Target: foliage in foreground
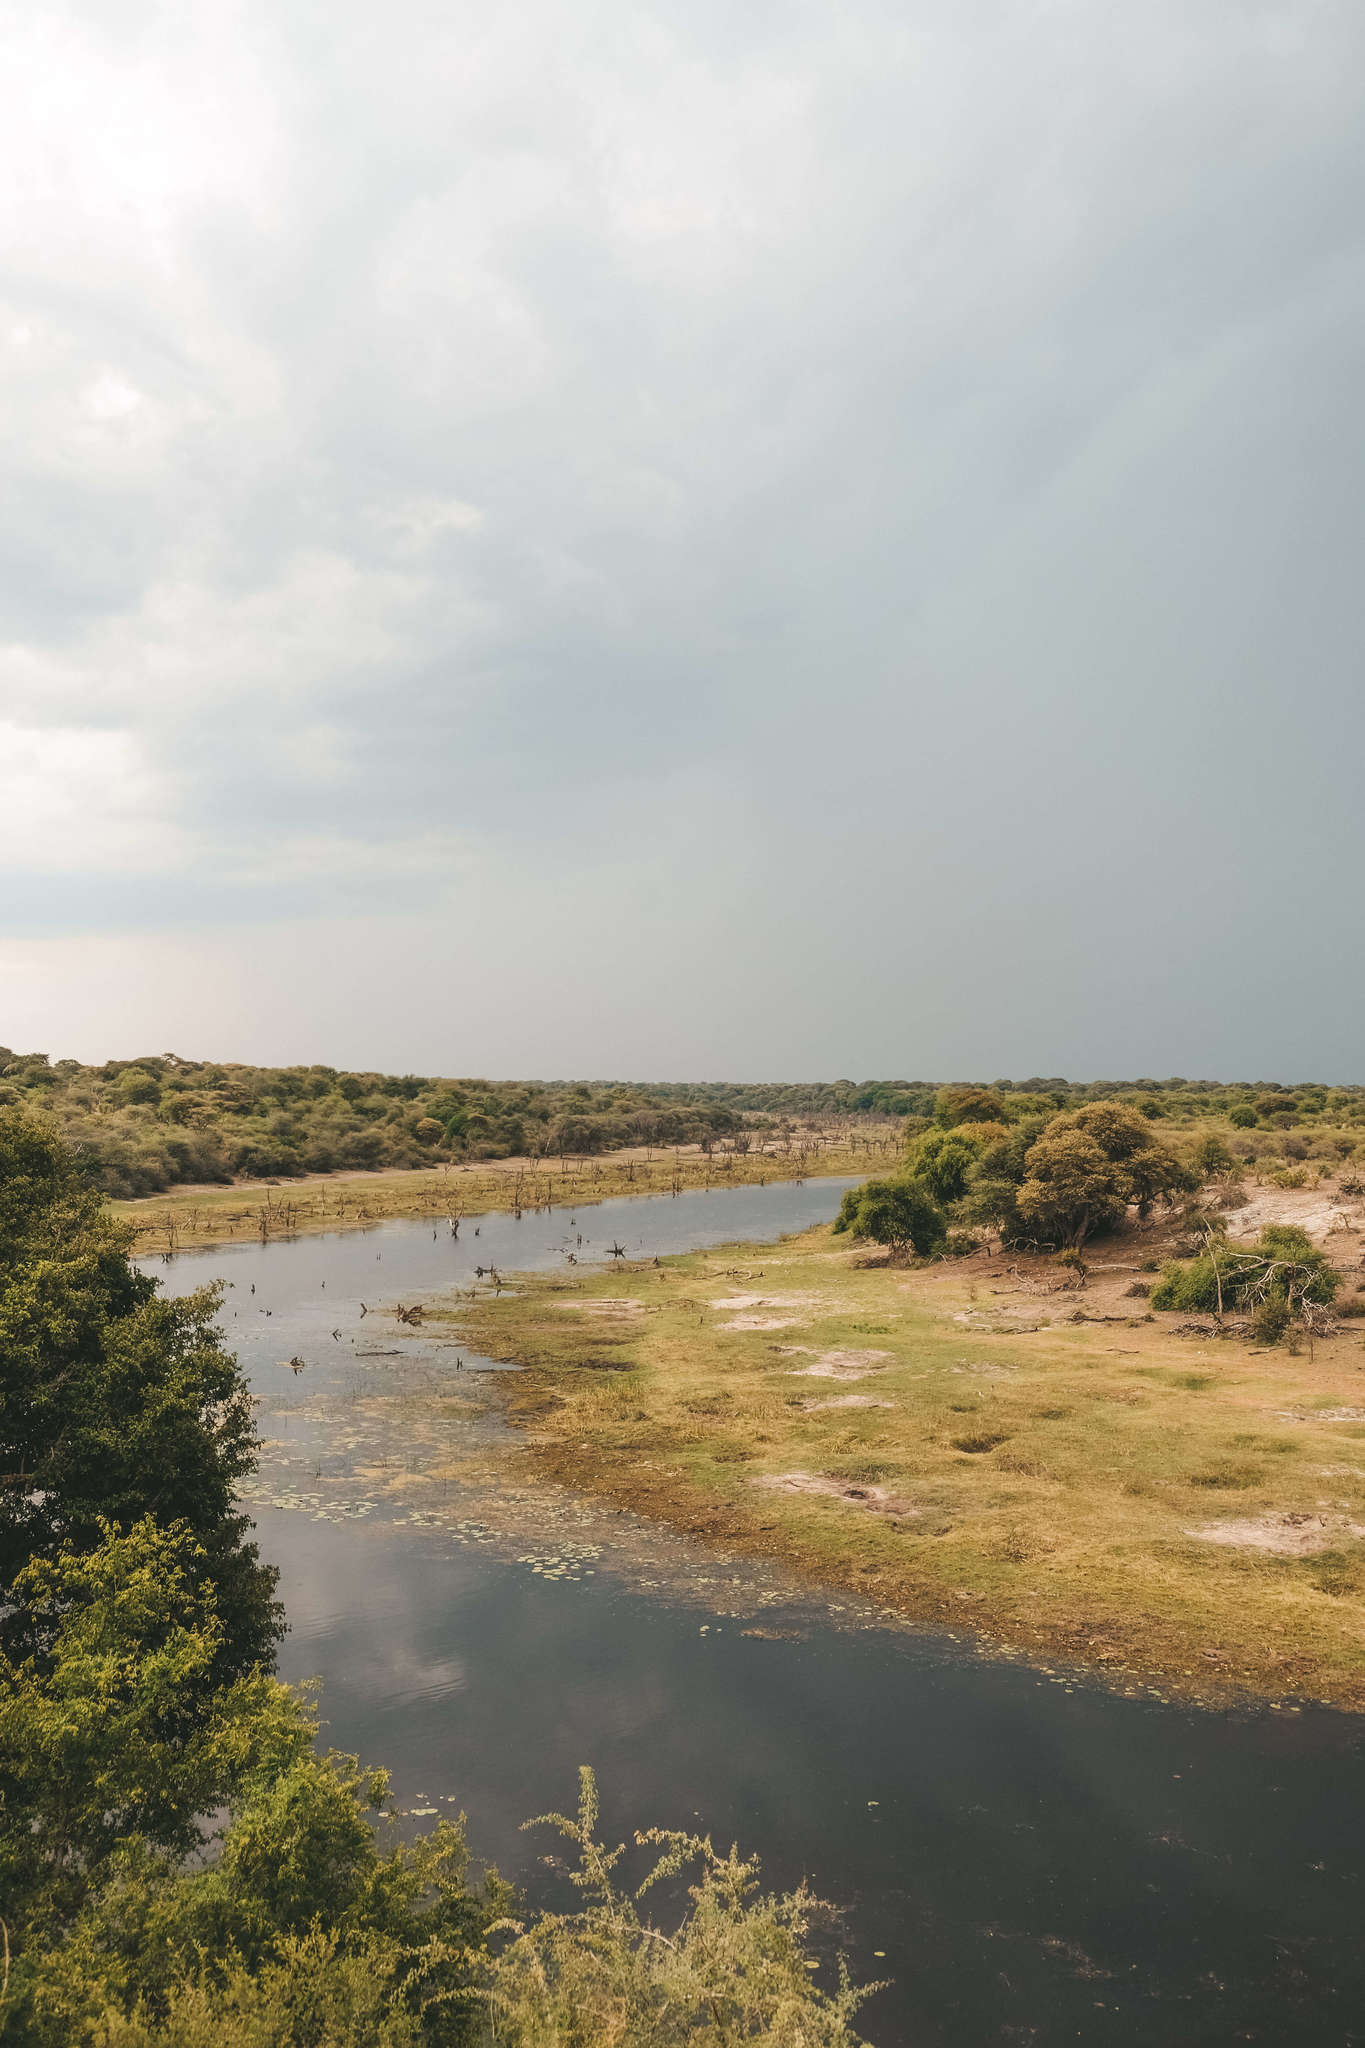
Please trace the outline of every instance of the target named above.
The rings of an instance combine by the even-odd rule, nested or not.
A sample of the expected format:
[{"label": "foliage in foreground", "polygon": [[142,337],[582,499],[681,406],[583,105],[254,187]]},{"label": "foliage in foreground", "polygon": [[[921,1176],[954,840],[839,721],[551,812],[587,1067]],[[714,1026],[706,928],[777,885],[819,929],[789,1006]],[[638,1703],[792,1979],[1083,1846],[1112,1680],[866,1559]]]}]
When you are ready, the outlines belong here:
[{"label": "foliage in foreground", "polygon": [[[812,1984],[808,1936],[813,1919],[829,1911],[804,1888],[783,1896],[760,1895],[757,1863],[716,1851],[709,1838],[656,1830],[636,1834],[636,1843],[664,1852],[633,1896],[618,1891],[612,1874],[624,1847],[608,1850],[596,1840],[598,1801],[592,1772],[584,1768],[577,1818],[551,1814],[527,1825],[552,1825],[573,1842],[579,1854],[570,1876],[585,1900],[577,1915],[545,1915],[513,1941],[491,1970],[488,1992],[498,2040],[533,2048],[718,2048],[758,2040],[776,2048],[855,2048],[850,2019],[874,1987],[854,1989],[841,1965],[839,1989],[828,1995]],[[691,1868],[697,1875],[688,1890],[690,1907],[669,1935],[641,1917],[639,1902],[650,1888]]]},{"label": "foliage in foreground", "polygon": [[754,1867],[683,1836],[648,1836],[665,1851],[656,1879],[700,1861],[690,1908],[671,1935],[647,1926],[606,1881],[614,1859],[592,1841],[596,1797],[587,1781],[577,1829],[587,1904],[578,1916],[544,1916],[524,1930],[508,1918],[517,1901],[494,1872],[473,1885],[461,1826],[443,1823],[411,1840],[396,1833],[385,1772],[362,1770],[354,1757],[316,1754],[317,1717],[308,1699],[272,1676],[277,1611],[232,1499],[235,1481],[254,1467],[255,1443],[241,1377],[213,1327],[211,1297],[169,1304],[130,1267],[126,1241],[54,1137],[22,1117],[0,1113],[0,1890],[0,2036],[22,2048],[484,2048],[576,2048],[765,2040],[784,2048],[850,2043],[851,1990],[824,1997],[809,1979],[809,1897],[757,1898]]},{"label": "foliage in foreground", "polygon": [[212,1586],[219,1633],[212,1683],[233,1679],[271,1656],[281,1628],[273,1571],[262,1565],[236,1501],[236,1488],[255,1465],[255,1432],[248,1393],[214,1319],[218,1296],[209,1288],[173,1301],[130,1265],[130,1231],[109,1217],[99,1196],[57,1137],[28,1116],[0,1110],[0,1607],[0,1641],[13,1653],[42,1649],[34,1629],[41,1606],[2,1597],[30,1562],[97,1547],[106,1520],[127,1529],[150,1513],[160,1525],[183,1524],[196,1538],[194,1570]]},{"label": "foliage in foreground", "polygon": [[[513,1896],[494,1874],[471,1886],[462,1831],[448,1822],[407,1841],[386,1832],[387,1778],[344,1756],[315,1754],[316,1717],[303,1697],[260,1671],[206,1697],[219,1632],[187,1532],[161,1532],[148,1520],[126,1535],[109,1530],[97,1552],[28,1567],[13,1591],[51,1620],[44,1656],[0,1661],[0,1873],[14,1952],[3,2008],[6,2038],[36,2048],[430,2048],[499,2041],[513,2048],[702,2048],[759,2039],[778,2048],[854,2048],[850,2021],[863,1996],[846,1982],[827,1994],[811,1981],[810,1924],[826,1911],[808,1892],[761,1896],[756,1865],[701,1838],[650,1830],[635,1839],[663,1853],[634,1897],[617,1891],[611,1874],[622,1852],[598,1844],[596,1785],[585,1770],[578,1817],[544,1816],[577,1845],[581,1911],[515,1923]],[[691,1867],[697,1872],[679,1923],[667,1932],[641,1917],[643,1894]]]},{"label": "foliage in foreground", "polygon": [[[99,1550],[28,1566],[11,1592],[33,1610],[44,1650],[19,1662],[0,1655],[0,1886],[12,1918],[6,2037],[40,2048],[150,2040],[195,2041],[194,2026],[231,2015],[245,2043],[459,2041],[466,2031],[427,2024],[427,2014],[459,2009],[479,1976],[481,1936],[509,1899],[495,1879],[480,1892],[467,1885],[467,1855],[459,1829],[445,1823],[413,1842],[384,1844],[374,1824],[388,1805],[386,1774],[361,1771],[352,1757],[315,1755],[316,1718],[306,1699],[260,1669],[228,1685],[212,1686],[221,1630],[190,1534],[145,1520],[127,1534],[108,1528]],[[308,2016],[330,2011],[351,2029],[316,2032]]]}]

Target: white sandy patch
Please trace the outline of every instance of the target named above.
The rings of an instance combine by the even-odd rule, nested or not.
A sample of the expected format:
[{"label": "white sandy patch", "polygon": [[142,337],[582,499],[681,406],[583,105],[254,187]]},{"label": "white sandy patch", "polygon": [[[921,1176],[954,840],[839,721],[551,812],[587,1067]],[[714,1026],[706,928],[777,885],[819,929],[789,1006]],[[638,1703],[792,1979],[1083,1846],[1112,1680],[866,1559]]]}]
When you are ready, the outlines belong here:
[{"label": "white sandy patch", "polygon": [[1343,1227],[1358,1232],[1365,1224],[1360,1213],[1359,1203],[1333,1190],[1264,1188],[1252,1192],[1245,1206],[1230,1212],[1227,1217],[1229,1233],[1233,1240],[1255,1239],[1266,1225],[1289,1224],[1298,1226],[1319,1242]]},{"label": "white sandy patch", "polygon": [[1182,1532],[1198,1540],[1231,1547],[1250,1548],[1282,1555],[1307,1556],[1332,1547],[1343,1539],[1365,1536],[1365,1528],[1338,1516],[1304,1511],[1222,1521]]},{"label": "white sandy patch", "polygon": [[613,1298],[566,1302],[555,1304],[561,1311],[603,1317],[610,1317],[618,1314],[631,1316],[641,1314],[644,1306],[642,1300],[631,1298]]},{"label": "white sandy patch", "polygon": [[750,1314],[739,1314],[717,1325],[719,1329],[728,1331],[741,1330],[760,1330],[769,1331],[805,1327],[806,1318],[787,1316],[762,1316]]},{"label": "white sandy patch", "polygon": [[754,1483],[763,1488],[797,1495],[833,1498],[857,1507],[900,1516],[917,1515],[921,1510],[877,1485],[859,1484],[809,1472],[796,1471],[757,1479]]},{"label": "white sandy patch", "polygon": [[820,1298],[811,1292],[795,1294],[737,1295],[715,1299],[712,1306],[721,1310],[745,1310],[757,1308],[809,1308]]},{"label": "white sandy patch", "polygon": [[820,1400],[808,1400],[801,1403],[803,1412],[814,1412],[849,1409],[880,1409],[889,1410],[895,1407],[893,1402],[860,1395],[846,1395]]},{"label": "white sandy patch", "polygon": [[781,1347],[783,1355],[805,1355],[813,1358],[815,1362],[809,1366],[793,1369],[791,1376],[805,1376],[843,1380],[857,1380],[886,1368],[884,1363],[894,1355],[883,1350],[833,1349],[818,1353],[805,1346]]},{"label": "white sandy patch", "polygon": [[1276,1419],[1302,1423],[1325,1422],[1365,1421],[1365,1407],[1342,1406],[1327,1409],[1274,1411]]}]

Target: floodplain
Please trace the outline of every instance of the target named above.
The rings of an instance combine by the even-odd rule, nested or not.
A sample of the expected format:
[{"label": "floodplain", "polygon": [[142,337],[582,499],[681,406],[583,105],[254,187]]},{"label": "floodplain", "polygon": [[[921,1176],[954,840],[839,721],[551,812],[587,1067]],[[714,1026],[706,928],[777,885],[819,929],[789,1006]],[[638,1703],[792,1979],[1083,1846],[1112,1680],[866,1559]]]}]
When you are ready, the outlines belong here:
[{"label": "floodplain", "polygon": [[[750,1554],[780,1558],[825,1587],[839,1586],[926,1625],[966,1627],[1005,1652],[1096,1669],[1121,1686],[1154,1686],[1213,1701],[1240,1693],[1365,1707],[1365,1355],[1356,1323],[1290,1348],[1260,1345],[1189,1316],[1151,1313],[1143,1274],[1163,1248],[1159,1223],[1109,1238],[1080,1275],[1042,1257],[985,1252],[906,1268],[819,1227],[775,1247],[738,1245],[659,1260],[614,1260],[605,1270],[541,1272],[446,1309],[477,1350],[524,1368],[507,1390],[529,1465],[549,1476]],[[1341,1211],[1327,1248],[1345,1270],[1359,1267],[1362,1219]],[[1324,1206],[1310,1191],[1271,1190],[1257,1202],[1290,1222]]]}]

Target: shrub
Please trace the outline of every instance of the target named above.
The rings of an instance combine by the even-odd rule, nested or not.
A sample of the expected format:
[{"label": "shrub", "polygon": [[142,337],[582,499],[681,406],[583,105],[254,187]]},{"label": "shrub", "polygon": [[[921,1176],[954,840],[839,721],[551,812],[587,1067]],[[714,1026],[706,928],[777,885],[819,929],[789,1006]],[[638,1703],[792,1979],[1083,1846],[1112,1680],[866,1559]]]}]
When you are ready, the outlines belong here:
[{"label": "shrub", "polygon": [[1228,1111],[1228,1120],[1235,1128],[1243,1130],[1254,1128],[1257,1124],[1259,1118],[1255,1107],[1251,1102],[1241,1101],[1233,1104]]},{"label": "shrub", "polygon": [[907,1247],[922,1255],[938,1249],[944,1243],[947,1232],[946,1217],[923,1186],[912,1179],[901,1178],[892,1180],[874,1180],[846,1192],[833,1228],[838,1233],[849,1232],[882,1244],[894,1253],[903,1253]]},{"label": "shrub", "polygon": [[[1323,1252],[1315,1247],[1304,1231],[1294,1226],[1267,1226],[1254,1247],[1233,1246],[1211,1238],[1207,1251],[1189,1262],[1169,1262],[1150,1298],[1153,1309],[1213,1312],[1231,1307],[1252,1311],[1255,1332],[1274,1342],[1304,1303],[1326,1306],[1334,1299],[1341,1280]],[[1256,1318],[1262,1306],[1280,1305],[1258,1324]]]},{"label": "shrub", "polygon": [[1269,1296],[1257,1306],[1251,1318],[1253,1336],[1259,1341],[1269,1344],[1277,1344],[1283,1337],[1291,1322],[1291,1313],[1287,1302],[1276,1296]]},{"label": "shrub", "polygon": [[[779,1897],[759,1895],[757,1864],[716,1852],[709,1839],[653,1829],[636,1834],[636,1843],[660,1850],[660,1862],[633,1895],[616,1889],[612,1874],[624,1847],[608,1850],[594,1838],[599,1806],[592,1773],[583,1769],[578,1817],[547,1815],[531,1825],[551,1825],[577,1846],[578,1868],[569,1873],[584,1902],[579,1914],[543,1916],[518,1936],[490,1972],[489,1992],[498,2042],[516,2048],[575,2048],[619,2043],[621,2048],[723,2048],[734,2042],[772,2043],[774,2048],[857,2048],[851,2018],[872,1987],[855,1990],[841,1966],[839,1990],[827,1995],[811,1982],[808,1934],[812,1920],[829,1912],[805,1888]],[[637,1902],[653,1884],[674,1879],[691,1867],[697,1874],[689,1889],[690,1909],[667,1937],[642,1920]]]},{"label": "shrub", "polygon": [[1233,1156],[1224,1140],[1215,1132],[1208,1132],[1196,1144],[1193,1155],[1193,1163],[1204,1180],[1229,1172],[1234,1164]]}]

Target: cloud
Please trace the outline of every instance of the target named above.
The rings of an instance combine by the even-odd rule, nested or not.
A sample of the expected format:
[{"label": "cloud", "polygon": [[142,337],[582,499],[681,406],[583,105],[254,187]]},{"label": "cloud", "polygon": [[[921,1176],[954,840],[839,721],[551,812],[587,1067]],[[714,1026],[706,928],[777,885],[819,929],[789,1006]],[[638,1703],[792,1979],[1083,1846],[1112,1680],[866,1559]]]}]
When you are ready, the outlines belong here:
[{"label": "cloud", "polygon": [[[1365,18],[1312,0],[1097,10],[1077,0],[863,0],[848,10],[643,6],[332,10],[220,0],[190,11],[136,0],[11,11],[0,209],[0,716],[12,729],[5,930],[24,948],[126,940],[130,982],[158,948],[288,930],[275,966],[304,1038],[331,1028],[297,935],[394,918],[431,958],[474,929],[486,953],[478,1042],[453,1064],[552,1068],[565,1003],[528,965],[525,931],[565,959],[538,906],[594,933],[599,1068],[795,1063],[956,1070],[988,954],[1007,967],[1011,997],[980,1049],[982,1067],[1027,1066],[1012,1040],[1057,1037],[1043,1069],[1111,1067],[1117,1038],[1146,1070],[1257,1061],[1255,1031],[1220,1015],[1228,988],[1255,986],[1265,1052],[1315,1070],[1314,1031],[1250,966],[1268,918],[1293,920],[1295,957],[1345,1016],[1365,994],[1346,928],[1363,704],[1355,673],[1359,359],[1365,280],[1357,218]],[[438,1065],[436,1031],[357,989],[372,1059]],[[668,925],[731,974],[734,1030],[691,1003]],[[607,882],[661,931],[619,951],[595,904]],[[54,970],[47,1036],[62,1039],[74,984]],[[1198,894],[1219,904],[1202,951],[1182,936]],[[839,984],[858,996],[851,1019],[812,993]]]},{"label": "cloud", "polygon": [[78,876],[90,870],[131,878],[153,872],[178,859],[182,844],[174,818],[174,793],[158,780],[128,732],[54,728],[29,729],[0,723],[0,866],[11,873]]}]

